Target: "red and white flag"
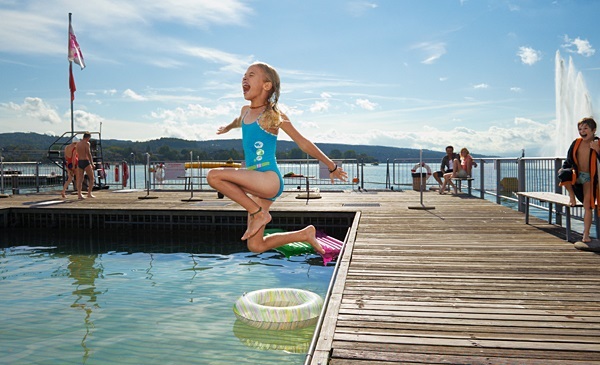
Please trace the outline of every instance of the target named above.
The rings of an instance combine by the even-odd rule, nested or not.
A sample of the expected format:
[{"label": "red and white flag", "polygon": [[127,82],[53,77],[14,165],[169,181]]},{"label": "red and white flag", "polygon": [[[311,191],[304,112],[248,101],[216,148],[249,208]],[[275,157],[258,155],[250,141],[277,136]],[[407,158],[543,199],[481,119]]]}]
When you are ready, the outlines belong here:
[{"label": "red and white flag", "polygon": [[71,24],[69,24],[69,36],[68,57],[69,61],[77,63],[81,67],[82,71],[85,67],[84,57],[83,56],[75,35],[73,30]]},{"label": "red and white flag", "polygon": [[71,101],[74,101],[75,97],[76,86],[75,83],[72,70],[72,65],[70,65],[69,70],[69,85],[71,96]]}]

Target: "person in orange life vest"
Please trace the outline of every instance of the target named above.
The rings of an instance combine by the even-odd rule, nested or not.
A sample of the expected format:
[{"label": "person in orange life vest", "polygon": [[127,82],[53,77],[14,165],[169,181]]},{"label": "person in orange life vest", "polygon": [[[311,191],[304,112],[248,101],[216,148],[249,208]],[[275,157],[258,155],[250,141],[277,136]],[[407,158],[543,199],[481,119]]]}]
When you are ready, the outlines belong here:
[{"label": "person in orange life vest", "polygon": [[66,198],[66,190],[73,180],[75,176],[77,168],[78,159],[76,151],[77,139],[73,138],[71,143],[65,147],[64,152],[64,163],[67,173],[67,179],[63,186],[61,194],[61,198]]},{"label": "person in orange life vest", "polygon": [[570,205],[575,206],[577,202],[576,198],[584,204],[584,226],[582,242],[591,242],[590,233],[590,229],[592,221],[593,210],[596,206],[598,179],[597,163],[600,150],[598,138],[595,134],[597,125],[594,119],[590,117],[587,117],[578,122],[578,127],[580,138],[575,139],[568,150],[567,156],[558,175],[560,181],[560,185],[565,187],[569,194],[570,198]]}]

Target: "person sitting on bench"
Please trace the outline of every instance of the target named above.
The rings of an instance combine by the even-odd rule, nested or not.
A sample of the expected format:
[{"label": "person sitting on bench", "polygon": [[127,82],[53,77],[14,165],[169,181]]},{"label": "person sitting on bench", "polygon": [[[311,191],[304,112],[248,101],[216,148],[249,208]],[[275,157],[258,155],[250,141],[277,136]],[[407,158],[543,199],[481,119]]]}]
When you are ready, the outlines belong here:
[{"label": "person sitting on bench", "polygon": [[453,171],[448,173],[444,174],[444,181],[440,190],[440,194],[445,194],[445,189],[448,184],[453,187],[454,193],[455,194],[459,193],[457,187],[451,179],[458,178],[465,179],[471,177],[472,168],[477,166],[469,152],[468,148],[462,148],[460,152],[460,160],[455,158],[453,165]]},{"label": "person sitting on bench", "polygon": [[597,125],[594,119],[587,117],[578,122],[578,129],[580,137],[575,139],[570,146],[565,160],[562,167],[558,172],[558,177],[560,181],[560,185],[565,187],[569,194],[570,200],[570,206],[576,206],[576,198],[580,200],[584,206],[584,226],[582,242],[587,243],[591,242],[590,234],[590,230],[592,222],[593,210],[596,206],[598,180],[597,171],[597,160],[600,152],[600,148],[596,134]]},{"label": "person sitting on bench", "polygon": [[453,165],[455,160],[460,158],[459,154],[454,153],[454,149],[451,145],[446,147],[445,152],[446,150],[446,155],[442,158],[439,171],[435,171],[433,174],[434,179],[438,182],[441,192],[441,187],[443,184],[442,179],[445,173],[449,173],[453,172]]}]

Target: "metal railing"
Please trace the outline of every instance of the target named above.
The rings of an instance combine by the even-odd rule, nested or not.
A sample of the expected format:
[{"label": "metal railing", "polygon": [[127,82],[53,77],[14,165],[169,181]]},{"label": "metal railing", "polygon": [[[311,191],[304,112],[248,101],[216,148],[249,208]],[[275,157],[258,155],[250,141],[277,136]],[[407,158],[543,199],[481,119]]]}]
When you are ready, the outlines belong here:
[{"label": "metal railing", "polygon": [[[433,172],[439,169],[439,159],[423,159],[425,166],[420,168],[417,159],[393,159],[377,165],[364,163],[355,159],[335,160],[348,174],[349,178],[347,182],[335,181],[332,185],[326,168],[313,159],[299,159],[295,160],[279,160],[278,165],[284,176],[285,191],[304,190],[309,186],[313,189],[328,190],[391,190],[399,191],[414,188],[413,172]],[[477,165],[472,172],[473,195],[523,211],[523,202],[519,202],[515,192],[539,191],[563,193],[563,189],[558,185],[557,172],[562,164],[562,158],[545,158],[495,158],[475,159]],[[137,164],[133,161],[110,162],[105,164],[104,171],[106,184],[111,189],[128,189],[208,191],[212,190],[205,179],[210,167],[202,167],[202,161],[190,161],[190,166],[186,167],[184,162],[151,161],[149,155],[147,161]],[[0,193],[11,193],[36,192],[60,189],[65,179],[63,170],[54,164],[38,162],[3,162],[0,155]],[[583,208],[574,208],[571,215],[576,219],[583,220]],[[424,187],[430,188],[438,185],[434,178],[428,178]],[[547,211],[549,206],[545,203],[541,202],[532,207]],[[122,176],[124,164],[129,172],[128,176]],[[557,222],[561,219],[562,211],[557,209]],[[158,168],[162,163],[164,170],[157,175]],[[190,167],[193,163],[197,163],[197,167]],[[176,170],[168,171],[169,166]]]},{"label": "metal railing", "polygon": [[19,194],[22,190],[25,192],[38,192],[50,190],[54,190],[58,186],[62,186],[64,179],[62,175],[63,173],[62,169],[53,164],[44,164],[40,162],[9,162],[5,163],[1,160],[0,165],[0,193],[4,194],[10,192],[13,194]]}]

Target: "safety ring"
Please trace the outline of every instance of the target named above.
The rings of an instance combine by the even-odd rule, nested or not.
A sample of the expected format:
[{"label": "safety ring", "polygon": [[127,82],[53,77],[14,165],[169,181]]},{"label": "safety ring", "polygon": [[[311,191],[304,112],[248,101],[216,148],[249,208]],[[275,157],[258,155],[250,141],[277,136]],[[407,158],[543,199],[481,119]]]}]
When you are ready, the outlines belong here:
[{"label": "safety ring", "polygon": [[318,295],[312,292],[300,289],[288,288],[275,288],[273,289],[264,289],[250,292],[243,295],[235,302],[233,309],[234,313],[239,320],[253,327],[261,329],[278,330],[292,330],[306,327],[316,323],[319,317],[323,304],[323,299]]},{"label": "safety ring", "polygon": [[425,163],[423,162],[419,163],[418,163],[411,169],[411,173],[415,173],[417,169],[424,168],[426,169],[427,173],[427,178],[429,178],[432,174],[431,168]]}]

